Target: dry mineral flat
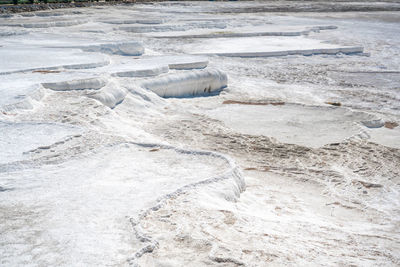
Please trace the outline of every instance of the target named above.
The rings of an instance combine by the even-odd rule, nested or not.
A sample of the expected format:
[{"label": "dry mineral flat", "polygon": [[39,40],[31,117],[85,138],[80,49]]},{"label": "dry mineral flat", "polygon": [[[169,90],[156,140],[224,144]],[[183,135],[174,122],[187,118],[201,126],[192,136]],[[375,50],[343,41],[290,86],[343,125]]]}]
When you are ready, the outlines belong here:
[{"label": "dry mineral flat", "polygon": [[294,36],[307,35],[313,32],[317,32],[321,30],[325,30],[336,29],[336,26],[289,26],[273,25],[269,25],[255,26],[239,27],[233,28],[226,28],[218,30],[212,29],[191,29],[184,31],[179,31],[157,32],[149,33],[145,34],[145,36],[161,38],[211,38],[234,37],[266,36]]},{"label": "dry mineral flat", "polygon": [[[0,266],[11,266],[274,266],[398,266],[400,262],[399,201],[400,132],[399,59],[400,49],[399,4],[392,2],[261,1],[195,2],[181,1],[97,6],[0,15]],[[8,6],[0,11],[21,8]]]},{"label": "dry mineral flat", "polygon": [[[126,262],[127,258],[134,255],[133,251],[139,248],[132,233],[132,226],[129,218],[135,219],[141,209],[148,208],[157,203],[157,198],[172,192],[188,184],[199,182],[213,176],[217,177],[229,168],[228,162],[221,158],[171,149],[158,148],[154,149],[128,144],[112,145],[64,163],[14,171],[0,171],[1,186],[2,191],[0,196],[2,216],[0,223],[2,235],[0,250],[2,264],[10,266],[24,265],[34,261],[39,261],[48,265],[100,265]],[[24,141],[18,150],[29,149],[38,144],[54,142],[54,136],[49,131],[57,131],[56,125],[51,128],[36,124],[42,134],[48,132],[48,137],[42,136],[30,144]],[[9,141],[14,143],[21,140],[8,133]],[[14,126],[14,133],[19,130]],[[26,133],[20,130],[20,135]],[[24,253],[23,257],[16,256]]]},{"label": "dry mineral flat", "polygon": [[223,121],[228,127],[245,134],[258,135],[273,137],[280,142],[296,144],[311,147],[320,147],[332,143],[339,143],[358,134],[362,133],[366,128],[363,123],[377,120],[377,117],[366,113],[356,112],[341,108],[329,107],[317,107],[287,104],[280,105],[268,104],[263,105],[229,104],[211,111],[208,114],[212,117]]},{"label": "dry mineral flat", "polygon": [[48,48],[36,48],[25,47],[21,48],[0,48],[0,75],[1,75],[19,72],[27,72],[41,69],[42,70],[49,70],[58,68],[77,69],[83,69],[99,67],[109,64],[109,58],[102,54],[88,54],[76,49],[64,50],[66,49]]},{"label": "dry mineral flat", "polygon": [[241,57],[271,57],[276,56],[299,55],[328,54],[337,54],[341,53],[346,54],[363,53],[363,47],[347,46],[341,46],[325,43],[318,40],[301,37],[246,37],[242,38],[221,38],[209,40],[200,40],[192,44],[183,46],[183,50],[188,53],[195,54]]},{"label": "dry mineral flat", "polygon": [[[48,123],[35,122],[13,123],[0,121],[0,127],[2,135],[0,139],[0,149],[2,152],[0,155],[0,164],[11,163],[17,161],[30,160],[29,153],[38,148],[49,149],[49,146],[57,142],[64,142],[67,137],[71,137],[81,133],[83,129],[69,125],[64,124]],[[30,133],[36,133],[33,135]]]}]

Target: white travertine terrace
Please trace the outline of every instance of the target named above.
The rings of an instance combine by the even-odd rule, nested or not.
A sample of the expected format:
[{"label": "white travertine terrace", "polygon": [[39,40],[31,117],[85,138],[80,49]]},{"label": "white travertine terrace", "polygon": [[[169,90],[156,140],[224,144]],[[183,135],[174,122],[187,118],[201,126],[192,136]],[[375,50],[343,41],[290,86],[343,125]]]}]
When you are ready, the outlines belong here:
[{"label": "white travertine terrace", "polygon": [[232,38],[220,38],[212,40],[206,40],[202,39],[196,43],[188,45],[183,48],[185,52],[192,54],[213,55],[237,57],[270,57],[294,55],[302,55],[306,56],[324,54],[348,54],[363,53],[363,47],[357,46],[340,46],[324,43],[318,40],[301,37],[289,37],[277,37],[273,39],[269,37],[254,37]]},{"label": "white travertine terrace", "polygon": [[153,79],[141,83],[141,86],[154,92],[161,97],[176,97],[193,96],[212,93],[221,90],[226,87],[228,83],[228,79],[226,74],[218,70],[212,69],[205,69],[207,70],[190,71],[182,73],[169,74]]},{"label": "white travertine terrace", "polygon": [[189,2],[184,1],[98,6],[0,15],[0,266],[180,266],[395,266],[399,265],[400,120],[399,101],[400,63],[399,4],[394,2],[259,1]]}]

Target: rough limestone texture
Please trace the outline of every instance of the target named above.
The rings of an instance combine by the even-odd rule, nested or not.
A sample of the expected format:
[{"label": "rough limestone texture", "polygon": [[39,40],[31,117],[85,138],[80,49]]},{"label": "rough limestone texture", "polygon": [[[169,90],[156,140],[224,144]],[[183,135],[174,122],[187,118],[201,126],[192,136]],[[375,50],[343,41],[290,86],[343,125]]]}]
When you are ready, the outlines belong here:
[{"label": "rough limestone texture", "polygon": [[[108,2],[89,7],[0,15],[0,266],[289,266],[400,266],[400,169],[400,84],[400,27],[397,1],[267,1],[193,1],[139,3],[118,5]],[[23,5],[0,7],[0,12],[7,10],[24,10],[89,4],[71,4]]]},{"label": "rough limestone texture", "polygon": [[218,70],[212,69],[204,69],[206,70],[189,71],[182,73],[172,74],[168,74],[164,76],[141,83],[141,86],[153,92],[162,97],[185,97],[210,94],[220,90],[227,86],[228,79],[226,74]]},{"label": "rough limestone texture", "polygon": [[196,43],[185,46],[182,48],[188,53],[195,54],[214,55],[236,57],[272,57],[294,55],[302,55],[306,56],[324,54],[348,54],[363,53],[363,47],[359,46],[341,46],[324,43],[318,40],[305,38],[300,36],[301,37],[277,37],[273,39],[266,37],[222,38],[211,40],[212,41],[202,39]]}]

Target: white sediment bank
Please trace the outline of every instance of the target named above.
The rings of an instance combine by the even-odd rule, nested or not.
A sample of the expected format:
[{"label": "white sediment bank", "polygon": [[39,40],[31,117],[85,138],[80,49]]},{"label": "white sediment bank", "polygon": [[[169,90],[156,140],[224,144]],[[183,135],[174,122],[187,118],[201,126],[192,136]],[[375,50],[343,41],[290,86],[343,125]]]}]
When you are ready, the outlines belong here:
[{"label": "white sediment bank", "polygon": [[332,55],[341,53],[344,54],[350,54],[363,53],[363,47],[359,46],[341,46],[324,43],[318,40],[306,38],[301,36],[299,37],[276,37],[272,39],[268,37],[254,37],[232,38],[221,38],[209,40],[200,39],[195,43],[184,46],[183,49],[186,53],[205,55],[214,55],[234,57],[273,57],[293,55],[301,55],[306,56],[322,54]]},{"label": "white sediment bank", "polygon": [[37,23],[31,22],[23,23],[18,22],[1,24],[1,26],[17,27],[30,28],[40,28],[61,27],[65,27],[79,25],[83,24],[88,22],[88,20],[84,20],[80,19],[81,20],[66,20],[50,21],[50,20],[38,22]]},{"label": "white sediment bank", "polygon": [[78,46],[75,48],[79,48],[85,51],[94,52],[98,52],[110,54],[114,54],[128,56],[139,56],[143,54],[144,52],[144,48],[142,44],[138,42],[118,42],[116,43],[109,43],[94,45],[82,46]]},{"label": "white sediment bank", "polygon": [[170,74],[143,82],[142,81],[141,86],[153,92],[162,97],[185,97],[199,95],[206,95],[222,89],[227,86],[228,79],[226,74],[218,70],[212,69],[204,69],[206,70],[189,71],[182,73]]},{"label": "white sediment bank", "polygon": [[86,79],[82,79],[69,81],[65,81],[52,83],[43,83],[42,86],[48,89],[59,91],[81,90],[89,89],[93,90],[97,90],[105,86],[107,82],[105,78],[90,78]]},{"label": "white sediment bank", "polygon": [[90,92],[86,95],[89,97],[95,99],[99,101],[106,106],[110,108],[113,108],[124,100],[127,94],[128,94],[128,90],[117,83],[115,82],[109,82],[108,84],[99,90],[94,92]]},{"label": "white sediment bank", "polygon": [[208,29],[200,29],[181,31],[157,32],[147,33],[146,36],[157,38],[210,38],[243,37],[266,36],[296,36],[307,35],[311,33],[318,32],[322,30],[332,30],[338,28],[335,26],[307,26],[309,27],[301,26],[283,26],[273,25],[266,25],[262,26],[243,27],[231,28],[227,28],[222,30]]},{"label": "white sediment bank", "polygon": [[[161,2],[130,5],[112,5],[0,16],[0,214],[0,265],[11,266],[39,265],[54,266],[124,266],[301,265],[375,266],[398,265],[399,221],[400,113],[398,107],[398,58],[400,42],[395,12],[379,13],[262,13],[267,8],[298,8],[299,3],[201,2]],[[309,2],[299,5],[308,11],[315,7],[335,4]],[[374,9],[389,3],[350,4]],[[363,44],[370,56],[365,57]]]},{"label": "white sediment bank", "polygon": [[100,53],[84,53],[77,49],[47,48],[35,48],[29,47],[19,48],[9,48],[11,47],[4,48],[0,47],[0,75],[3,75],[22,72],[30,72],[36,70],[53,70],[62,68],[69,69],[85,69],[101,67],[109,64],[110,62],[109,57]]},{"label": "white sediment bank", "polygon": [[[38,148],[48,149],[50,145],[54,144],[56,142],[64,139],[69,136],[80,134],[82,133],[82,128],[77,127],[66,124],[54,123],[32,122],[25,122],[17,123],[2,121],[0,119],[0,130],[1,134],[0,141],[0,164],[16,162],[30,159],[28,151]],[[1,174],[4,170],[0,168],[0,172]]]},{"label": "white sediment bank", "polygon": [[226,28],[226,24],[222,22],[198,22],[194,23],[178,23],[180,24],[172,23],[170,24],[166,23],[162,25],[147,25],[125,26],[121,26],[117,29],[121,30],[134,33],[160,32],[177,31],[185,31],[191,29],[215,28],[222,29]]}]

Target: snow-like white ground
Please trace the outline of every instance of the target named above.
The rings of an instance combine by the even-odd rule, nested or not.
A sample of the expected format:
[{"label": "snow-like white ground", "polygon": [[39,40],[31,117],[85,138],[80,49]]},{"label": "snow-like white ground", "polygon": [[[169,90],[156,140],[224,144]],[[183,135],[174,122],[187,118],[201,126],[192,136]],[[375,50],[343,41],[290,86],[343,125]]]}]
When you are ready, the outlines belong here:
[{"label": "snow-like white ground", "polygon": [[127,144],[120,144],[99,149],[62,164],[48,165],[42,167],[1,173],[2,189],[9,200],[2,199],[1,240],[2,265],[14,266],[43,264],[44,265],[73,265],[84,266],[123,264],[136,248],[135,236],[127,233],[132,232],[130,220],[142,209],[154,205],[157,197],[170,193],[183,186],[205,178],[220,175],[230,166],[224,160],[213,157],[193,155],[166,149],[154,149]]},{"label": "snow-like white ground", "polygon": [[326,30],[335,29],[336,26],[299,26],[284,26],[270,25],[266,24],[266,25],[259,26],[255,25],[242,27],[228,28],[218,30],[214,29],[197,29],[181,31],[155,32],[146,34],[146,36],[162,38],[208,38],[231,37],[265,36],[294,36],[307,35],[313,32],[317,32],[321,30]]},{"label": "snow-like white ground", "polygon": [[9,163],[29,159],[29,152],[37,148],[46,149],[51,145],[57,142],[62,142],[68,137],[75,135],[79,135],[82,129],[68,125],[50,123],[32,123],[28,122],[16,123],[1,121],[0,125],[2,136],[0,143],[0,150],[2,151],[0,159],[0,164]]},{"label": "snow-like white ground", "polygon": [[374,116],[364,113],[360,113],[353,112],[344,108],[306,106],[286,104],[282,105],[243,105],[233,104],[217,108],[207,113],[212,117],[220,120],[224,122],[226,126],[244,134],[261,135],[272,137],[278,140],[279,142],[296,144],[311,147],[320,147],[332,143],[337,143],[345,139],[362,133],[365,129],[365,124],[369,123],[374,126],[383,127],[382,123]]},{"label": "snow-like white ground", "polygon": [[299,55],[326,54],[334,54],[343,53],[347,54],[358,53],[363,53],[363,47],[338,46],[336,45],[322,43],[321,41],[300,37],[276,37],[272,39],[269,37],[244,37],[242,38],[221,38],[210,41],[211,40],[202,40],[196,43],[184,47],[184,51],[189,53],[227,56],[248,57],[261,57],[276,56]]},{"label": "snow-like white ground", "polygon": [[68,51],[60,49],[52,49],[48,48],[44,49],[30,48],[23,48],[19,49],[14,47],[15,48],[1,48],[1,59],[0,75],[8,74],[18,72],[31,71],[39,69],[52,69],[59,68],[82,69],[100,67],[109,64],[109,61],[107,57],[101,54],[91,54],[93,55],[84,54],[78,50],[70,50]]},{"label": "snow-like white ground", "polygon": [[[350,2],[256,2],[168,2],[67,9],[17,14],[0,18],[0,266],[263,266],[267,265],[396,266],[400,264],[399,199],[400,156],[399,67],[400,39],[399,12],[353,12],[358,9],[399,7],[395,2]],[[351,12],[325,12],[334,7],[338,10],[351,8]],[[324,13],[306,11],[323,8]]]}]

